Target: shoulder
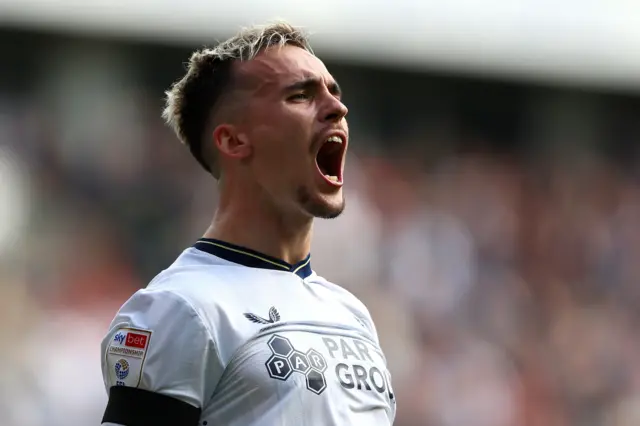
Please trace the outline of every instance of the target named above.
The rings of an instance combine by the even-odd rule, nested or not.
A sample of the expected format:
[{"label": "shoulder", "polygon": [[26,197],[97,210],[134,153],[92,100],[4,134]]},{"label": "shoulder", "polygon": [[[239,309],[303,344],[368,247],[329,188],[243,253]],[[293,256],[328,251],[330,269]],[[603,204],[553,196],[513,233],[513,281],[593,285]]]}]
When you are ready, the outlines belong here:
[{"label": "shoulder", "polygon": [[144,358],[148,349],[163,354],[162,360],[171,359],[173,353],[180,353],[186,343],[192,347],[191,355],[198,356],[197,352],[210,354],[219,359],[218,337],[216,327],[219,315],[215,305],[217,298],[211,295],[221,293],[210,289],[222,287],[217,283],[220,270],[226,266],[200,256],[196,251],[186,250],[171,266],[156,276],[146,287],[135,292],[120,308],[113,319],[108,333],[103,341],[103,350],[114,355],[121,354],[127,355],[132,350],[128,347],[119,349],[127,344],[123,339],[132,336],[142,336],[137,344],[146,346],[133,349]]},{"label": "shoulder", "polygon": [[195,248],[187,248],[174,262],[174,263],[154,277],[146,288],[162,288],[176,290],[194,290],[206,284],[208,288],[224,282],[230,278],[242,273],[242,268],[235,264],[203,252]]},{"label": "shoulder", "polygon": [[224,320],[227,311],[237,309],[239,302],[235,289],[237,280],[242,280],[242,269],[194,249],[187,249],[172,265],[155,276],[146,287],[137,291],[122,305],[112,323],[112,328],[120,323],[135,324],[139,327],[173,328],[171,324],[178,322],[181,327],[195,331],[201,328],[201,334],[213,342],[219,342],[220,325]]},{"label": "shoulder", "polygon": [[156,294],[171,298],[182,300],[184,304],[188,305],[196,312],[201,313],[205,311],[210,312],[212,308],[223,305],[228,301],[235,298],[238,292],[237,283],[246,281],[246,269],[240,266],[200,251],[193,247],[184,251],[170,267],[161,272],[139,293],[144,294]]},{"label": "shoulder", "polygon": [[147,287],[137,291],[123,304],[113,319],[109,330],[102,341],[102,369],[106,388],[117,387],[128,387],[163,393],[200,408],[214,390],[215,386],[225,367],[220,355],[219,340],[215,326],[217,318],[215,310],[207,310],[202,300],[198,299],[203,284],[212,281],[210,269],[220,266],[213,264],[208,266],[192,253],[184,253],[176,262],[153,279]]},{"label": "shoulder", "polygon": [[224,364],[230,359],[236,348],[255,333],[255,324],[247,320],[247,312],[262,312],[265,304],[267,312],[270,305],[267,301],[274,297],[273,289],[283,283],[270,275],[274,272],[240,266],[195,249],[187,249],[171,266],[156,276],[147,287],[136,292],[121,308],[111,326],[134,319],[136,323],[155,325],[160,328],[181,321],[182,326],[193,330],[202,329],[202,336],[208,339],[217,358]]}]

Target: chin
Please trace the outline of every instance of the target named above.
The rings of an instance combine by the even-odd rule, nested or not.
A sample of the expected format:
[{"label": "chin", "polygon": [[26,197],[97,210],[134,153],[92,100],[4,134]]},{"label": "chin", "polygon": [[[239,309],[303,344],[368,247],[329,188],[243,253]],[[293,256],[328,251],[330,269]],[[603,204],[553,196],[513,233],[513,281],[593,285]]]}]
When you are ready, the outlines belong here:
[{"label": "chin", "polygon": [[333,194],[313,194],[305,188],[301,187],[298,192],[298,200],[303,210],[311,216],[316,218],[331,219],[338,217],[344,210],[345,206],[345,199],[341,189]]}]

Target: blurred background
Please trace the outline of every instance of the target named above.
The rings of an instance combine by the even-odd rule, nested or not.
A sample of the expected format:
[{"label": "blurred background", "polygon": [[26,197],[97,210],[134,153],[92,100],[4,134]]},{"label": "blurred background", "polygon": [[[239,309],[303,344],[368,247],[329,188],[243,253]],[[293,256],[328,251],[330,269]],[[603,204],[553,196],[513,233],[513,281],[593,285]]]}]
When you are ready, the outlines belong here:
[{"label": "blurred background", "polygon": [[160,120],[164,90],[182,74],[191,50],[227,37],[240,27],[280,16],[310,29],[317,52],[343,86],[350,111],[352,142],[346,182],[347,210],[338,220],[317,222],[313,254],[314,269],[355,293],[370,307],[386,352],[398,399],[397,426],[631,426],[640,424],[640,173],[640,4],[631,0],[414,1],[410,0],[326,1],[82,0],[0,0],[0,426],[69,426],[98,424],[107,400],[100,373],[99,343],[118,307],[204,232],[216,205],[216,186]]}]

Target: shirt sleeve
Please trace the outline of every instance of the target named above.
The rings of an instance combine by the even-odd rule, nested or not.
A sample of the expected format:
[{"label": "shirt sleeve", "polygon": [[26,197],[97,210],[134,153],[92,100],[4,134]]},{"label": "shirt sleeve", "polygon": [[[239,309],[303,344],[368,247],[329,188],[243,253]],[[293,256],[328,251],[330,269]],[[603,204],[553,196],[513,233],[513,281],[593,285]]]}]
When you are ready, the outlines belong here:
[{"label": "shirt sleeve", "polygon": [[174,292],[153,290],[140,290],[120,309],[102,343],[102,370],[105,386],[109,395],[109,401],[102,424],[114,423],[129,426],[138,426],[150,424],[161,426],[179,425],[194,426],[198,423],[202,408],[213,392],[222,372],[214,340],[193,306]]}]

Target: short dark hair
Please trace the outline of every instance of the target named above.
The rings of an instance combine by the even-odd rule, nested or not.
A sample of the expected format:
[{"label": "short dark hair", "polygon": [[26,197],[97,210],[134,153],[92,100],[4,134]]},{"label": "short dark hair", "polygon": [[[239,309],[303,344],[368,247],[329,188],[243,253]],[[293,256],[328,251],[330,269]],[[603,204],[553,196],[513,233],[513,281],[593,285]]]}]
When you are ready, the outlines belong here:
[{"label": "short dark hair", "polygon": [[252,59],[263,49],[275,46],[294,45],[313,53],[306,34],[301,30],[285,22],[277,22],[270,24],[245,28],[234,36],[212,48],[206,48],[193,53],[188,63],[186,74],[166,92],[166,105],[162,115],[166,122],[171,126],[182,143],[188,146],[192,154],[202,167],[213,175],[217,180],[220,176],[220,169],[215,152],[208,157],[203,153],[203,142],[211,114],[232,86],[232,64],[236,61],[247,61]]}]

